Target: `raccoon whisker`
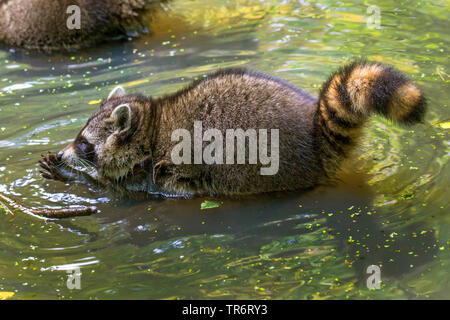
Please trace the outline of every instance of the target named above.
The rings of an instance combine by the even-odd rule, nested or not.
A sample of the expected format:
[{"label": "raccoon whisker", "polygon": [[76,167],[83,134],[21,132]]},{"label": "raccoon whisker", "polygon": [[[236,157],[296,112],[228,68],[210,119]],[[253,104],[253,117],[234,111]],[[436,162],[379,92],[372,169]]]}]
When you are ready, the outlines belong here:
[{"label": "raccoon whisker", "polygon": [[[73,170],[72,166],[71,166],[68,164],[66,164],[67,169],[68,167],[69,172],[69,176],[71,176],[72,178],[73,174]],[[69,184],[69,192],[74,186],[73,184]]]},{"label": "raccoon whisker", "polygon": [[61,163],[57,163],[56,165],[53,166],[57,168],[62,168],[64,165],[64,163],[60,162]]},{"label": "raccoon whisker", "polygon": [[97,176],[97,170],[94,164],[88,160],[84,159],[80,159],[80,164],[84,167],[86,175],[87,175],[92,178],[96,181],[98,179],[94,178]]},{"label": "raccoon whisker", "polygon": [[[68,174],[73,175],[73,171],[76,170],[74,168],[74,164],[72,160],[69,162],[71,162],[69,166],[70,170],[70,173]],[[77,174],[78,176],[78,171]]]},{"label": "raccoon whisker", "polygon": [[68,167],[68,166],[65,162],[61,161],[62,162],[59,162],[54,166],[59,169],[66,167]]},{"label": "raccoon whisker", "polygon": [[83,162],[92,166],[95,167],[95,164],[89,160],[85,159],[80,159],[80,161],[84,161]]},{"label": "raccoon whisker", "polygon": [[75,170],[75,171],[79,172],[78,171],[77,167],[80,167],[79,163],[77,162],[79,161],[76,161],[72,159],[71,159],[70,163],[71,173]]},{"label": "raccoon whisker", "polygon": [[[89,161],[84,159],[80,159],[79,161],[82,166],[83,164],[83,167],[87,170],[92,169],[93,166],[94,168],[94,165]],[[92,168],[89,168],[90,167]]]},{"label": "raccoon whisker", "polygon": [[70,169],[70,175],[73,175],[75,173],[77,177],[80,177],[81,175],[80,170],[77,169],[77,167],[84,166],[82,163],[80,163],[79,159],[75,159],[71,158],[70,161],[69,165]]},{"label": "raccoon whisker", "polygon": [[97,169],[95,165],[91,162],[90,163],[89,161],[85,163],[88,172],[87,173],[91,176],[97,176]]},{"label": "raccoon whisker", "polygon": [[77,159],[75,162],[75,166],[77,167],[81,167],[81,170],[77,170],[80,171],[87,171],[87,172],[91,171],[89,167],[84,161],[84,159]]}]

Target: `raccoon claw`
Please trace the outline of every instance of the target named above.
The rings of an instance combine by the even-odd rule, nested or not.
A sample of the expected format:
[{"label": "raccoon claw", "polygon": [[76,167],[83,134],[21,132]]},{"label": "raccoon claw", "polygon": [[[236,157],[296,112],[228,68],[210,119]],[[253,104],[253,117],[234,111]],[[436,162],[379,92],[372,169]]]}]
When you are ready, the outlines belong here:
[{"label": "raccoon claw", "polygon": [[39,171],[42,177],[47,179],[51,179],[49,180],[53,179],[51,175],[47,174],[46,172],[40,171]]},{"label": "raccoon claw", "polygon": [[41,170],[39,171],[42,177],[47,179],[61,181],[67,181],[67,178],[62,174],[60,169],[57,167],[61,165],[61,161],[59,160],[55,154],[49,152],[47,156],[41,155],[42,159],[38,161],[40,166],[44,171]]}]

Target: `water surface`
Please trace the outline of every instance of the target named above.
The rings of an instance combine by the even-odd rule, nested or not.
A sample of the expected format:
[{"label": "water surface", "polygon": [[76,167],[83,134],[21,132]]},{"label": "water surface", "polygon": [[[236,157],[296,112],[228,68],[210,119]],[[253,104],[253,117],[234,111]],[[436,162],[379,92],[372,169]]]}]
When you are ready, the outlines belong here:
[{"label": "water surface", "polygon": [[[0,191],[30,207],[63,207],[93,204],[103,211],[99,215],[56,221],[45,221],[17,211],[13,216],[0,209],[0,291],[14,292],[16,299],[379,299],[403,299],[450,298],[449,155],[449,76],[448,49],[449,1],[376,1],[381,10],[381,29],[369,29],[366,23],[368,5],[355,1],[199,1],[176,0],[153,23],[153,34],[131,41],[110,43],[78,53],[45,55],[0,47]],[[278,76],[316,95],[329,73],[349,60],[361,57],[394,65],[416,81],[426,93],[430,107],[425,124],[402,129],[377,116],[371,120],[357,156],[338,184],[302,193],[267,195],[243,199],[219,199],[221,207],[205,210],[200,209],[205,198],[188,200],[156,199],[118,201],[97,187],[44,180],[39,176],[37,162],[41,153],[57,151],[70,142],[113,87],[120,83],[130,92],[157,96],[177,90],[192,80],[220,67],[245,66]],[[381,266],[382,287],[378,290],[368,290],[366,267],[373,264]],[[81,267],[81,290],[68,290],[66,270]]]}]

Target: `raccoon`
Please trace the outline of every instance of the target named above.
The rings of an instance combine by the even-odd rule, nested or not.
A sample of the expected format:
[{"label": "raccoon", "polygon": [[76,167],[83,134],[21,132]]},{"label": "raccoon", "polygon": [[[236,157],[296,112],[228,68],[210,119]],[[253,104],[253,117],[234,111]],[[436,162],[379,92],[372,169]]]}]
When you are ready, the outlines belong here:
[{"label": "raccoon", "polygon": [[[158,98],[136,95],[127,95],[122,87],[116,87],[102,103],[99,109],[88,121],[75,140],[57,154],[46,157],[41,161],[42,175],[46,178],[62,180],[71,178],[67,171],[81,172],[90,179],[121,193],[140,191],[171,196],[230,195],[246,195],[266,192],[308,189],[327,182],[336,175],[345,159],[350,157],[361,136],[364,125],[371,114],[379,114],[398,123],[408,125],[422,122],[426,109],[426,101],[420,88],[405,76],[393,68],[379,63],[355,62],[343,67],[331,75],[323,85],[318,99],[279,78],[242,68],[235,68],[220,70],[192,83],[180,91]],[[204,130],[213,128],[223,132],[228,129],[278,129],[279,135],[278,151],[271,146],[270,152],[279,151],[279,168],[277,173],[272,175],[260,175],[261,164],[192,164],[172,162],[172,151],[179,141],[174,141],[172,134],[175,130],[182,128],[195,135],[194,121],[201,121]],[[246,145],[246,156],[251,149]],[[204,140],[202,148],[209,144]]]},{"label": "raccoon", "polygon": [[[60,50],[71,51],[90,46],[111,39],[131,34],[135,35],[137,31],[145,31],[144,18],[151,18],[151,14],[167,0],[0,0],[0,42],[4,43],[9,46],[42,51],[56,51]],[[70,5],[77,5],[80,9],[80,29],[71,29],[67,28],[67,21],[71,15],[71,11],[67,12]]]}]

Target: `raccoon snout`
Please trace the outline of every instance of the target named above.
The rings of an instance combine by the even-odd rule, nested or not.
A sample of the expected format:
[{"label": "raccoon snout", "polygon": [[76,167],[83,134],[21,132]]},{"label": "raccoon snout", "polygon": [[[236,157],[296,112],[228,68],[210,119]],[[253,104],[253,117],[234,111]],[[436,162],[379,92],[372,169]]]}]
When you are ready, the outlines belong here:
[{"label": "raccoon snout", "polygon": [[56,154],[57,159],[60,161],[64,160],[63,159],[63,157],[67,158],[69,156],[73,153],[73,143],[69,143],[69,144]]}]

